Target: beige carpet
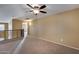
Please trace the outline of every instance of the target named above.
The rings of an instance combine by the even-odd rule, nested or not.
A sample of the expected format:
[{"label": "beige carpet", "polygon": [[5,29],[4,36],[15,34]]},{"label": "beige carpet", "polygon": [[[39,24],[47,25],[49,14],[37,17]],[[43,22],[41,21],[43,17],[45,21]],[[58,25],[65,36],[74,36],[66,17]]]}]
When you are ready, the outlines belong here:
[{"label": "beige carpet", "polygon": [[18,44],[19,44],[21,40],[8,40],[0,42],[0,54],[11,54],[15,49]]},{"label": "beige carpet", "polygon": [[50,42],[39,39],[36,39],[34,38],[29,37],[27,38],[26,39],[22,45],[22,47],[21,47],[19,52],[17,53],[22,54],[78,54],[79,52],[79,51],[74,49],[63,46],[55,44],[56,43],[50,43]]}]

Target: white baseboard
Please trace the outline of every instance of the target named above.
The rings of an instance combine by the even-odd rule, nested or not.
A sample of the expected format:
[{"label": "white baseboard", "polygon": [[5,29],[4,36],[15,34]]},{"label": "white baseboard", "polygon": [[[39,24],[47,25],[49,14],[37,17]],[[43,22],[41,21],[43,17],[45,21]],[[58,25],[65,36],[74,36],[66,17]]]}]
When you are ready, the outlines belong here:
[{"label": "white baseboard", "polygon": [[45,38],[32,36],[31,37],[43,40],[53,43],[60,45],[71,48],[77,50],[79,50],[79,48],[70,46],[62,43],[54,42],[56,41],[51,41]]}]

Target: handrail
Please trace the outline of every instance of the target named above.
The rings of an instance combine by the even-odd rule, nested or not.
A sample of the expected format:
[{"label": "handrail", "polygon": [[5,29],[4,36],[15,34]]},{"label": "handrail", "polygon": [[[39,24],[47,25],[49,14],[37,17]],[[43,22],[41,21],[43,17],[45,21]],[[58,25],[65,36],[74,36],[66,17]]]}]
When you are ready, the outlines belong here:
[{"label": "handrail", "polygon": [[5,40],[10,38],[7,37],[12,36],[11,40],[12,39],[18,38],[16,39],[23,37],[24,37],[24,29],[16,29],[14,30],[8,30],[0,31],[0,38],[2,36]]}]

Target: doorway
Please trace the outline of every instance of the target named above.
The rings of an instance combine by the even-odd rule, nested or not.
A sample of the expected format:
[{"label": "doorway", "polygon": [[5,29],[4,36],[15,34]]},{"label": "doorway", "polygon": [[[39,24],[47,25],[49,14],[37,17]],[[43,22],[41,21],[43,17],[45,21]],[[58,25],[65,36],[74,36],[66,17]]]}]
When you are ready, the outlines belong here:
[{"label": "doorway", "polygon": [[28,32],[28,24],[26,23],[22,23],[22,29],[24,29],[24,37],[27,36]]}]

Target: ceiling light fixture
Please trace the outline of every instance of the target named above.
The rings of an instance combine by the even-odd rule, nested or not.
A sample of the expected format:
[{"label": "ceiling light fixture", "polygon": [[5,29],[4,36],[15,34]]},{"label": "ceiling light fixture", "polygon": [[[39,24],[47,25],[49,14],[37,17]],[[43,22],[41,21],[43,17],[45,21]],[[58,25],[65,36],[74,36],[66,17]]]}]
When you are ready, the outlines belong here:
[{"label": "ceiling light fixture", "polygon": [[42,9],[46,8],[46,5],[39,6],[41,5],[37,4],[27,4],[27,7],[28,5],[31,9],[30,13],[31,12],[32,12],[36,15],[40,13],[42,13],[46,14],[47,12]]},{"label": "ceiling light fixture", "polygon": [[40,12],[39,9],[33,9],[34,14],[38,14]]}]

